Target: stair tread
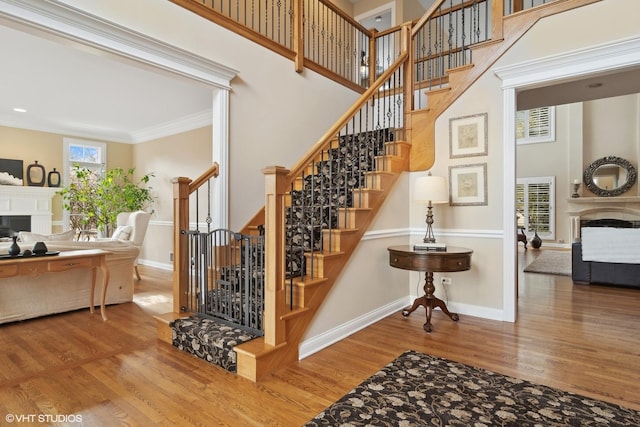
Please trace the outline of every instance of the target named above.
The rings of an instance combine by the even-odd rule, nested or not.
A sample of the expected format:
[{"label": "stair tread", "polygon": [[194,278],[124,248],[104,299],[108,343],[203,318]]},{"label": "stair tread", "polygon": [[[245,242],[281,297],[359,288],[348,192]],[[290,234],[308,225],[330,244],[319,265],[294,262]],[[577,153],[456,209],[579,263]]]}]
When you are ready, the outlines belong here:
[{"label": "stair tread", "polygon": [[179,313],[170,312],[166,313],[160,314],[152,316],[157,320],[157,321],[168,324],[172,321],[180,318],[189,317],[189,313]]}]

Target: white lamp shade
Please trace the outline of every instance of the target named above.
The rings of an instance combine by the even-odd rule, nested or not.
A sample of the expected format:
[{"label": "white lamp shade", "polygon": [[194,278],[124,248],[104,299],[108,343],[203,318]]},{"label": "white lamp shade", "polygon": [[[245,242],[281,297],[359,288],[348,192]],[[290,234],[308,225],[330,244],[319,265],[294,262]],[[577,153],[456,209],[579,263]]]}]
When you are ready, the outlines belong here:
[{"label": "white lamp shade", "polygon": [[447,203],[449,200],[447,185],[445,177],[433,176],[430,175],[417,178],[414,185],[414,200],[418,202],[427,203],[430,201],[432,204]]}]

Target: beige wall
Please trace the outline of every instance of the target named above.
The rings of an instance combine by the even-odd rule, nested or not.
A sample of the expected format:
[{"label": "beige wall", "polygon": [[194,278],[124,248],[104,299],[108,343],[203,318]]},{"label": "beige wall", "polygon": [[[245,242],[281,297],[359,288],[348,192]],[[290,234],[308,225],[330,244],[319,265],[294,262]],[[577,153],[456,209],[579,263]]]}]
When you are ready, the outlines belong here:
[{"label": "beige wall", "polygon": [[353,4],[348,0],[330,0],[331,4],[332,3],[350,16],[353,16]]},{"label": "beige wall", "polygon": [[173,188],[172,179],[181,176],[195,178],[211,166],[212,150],[212,129],[210,125],[206,127],[143,143],[133,146],[133,157],[138,171],[144,173],[153,172],[155,176],[150,182],[155,200],[153,207],[153,213],[140,257],[143,263],[167,268],[170,261],[169,253],[173,251]]},{"label": "beige wall", "polygon": [[[62,172],[63,160],[63,143],[65,135],[0,126],[0,157],[11,159],[23,160],[25,171],[24,182],[27,186],[26,173],[27,166],[35,161],[44,166],[47,173],[55,168]],[[133,166],[132,153],[132,145],[105,141],[96,141],[107,143],[107,165],[108,169],[121,167],[127,169]],[[64,227],[62,220],[62,197],[55,195],[53,201],[53,232],[60,232]]]},{"label": "beige wall", "polygon": [[[617,156],[628,160],[637,167],[638,163],[638,155],[640,148],[640,140],[639,136],[640,126],[640,95],[636,94],[584,102],[584,128],[583,169],[594,161],[605,156]],[[638,195],[635,187],[630,190],[633,195]]]}]

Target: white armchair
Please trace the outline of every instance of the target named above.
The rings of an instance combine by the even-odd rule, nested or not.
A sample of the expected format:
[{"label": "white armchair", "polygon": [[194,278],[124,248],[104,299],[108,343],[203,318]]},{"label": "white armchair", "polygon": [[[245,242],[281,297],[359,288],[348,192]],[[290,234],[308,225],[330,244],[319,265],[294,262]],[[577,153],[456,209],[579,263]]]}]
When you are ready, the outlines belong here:
[{"label": "white armchair", "polygon": [[[117,227],[111,239],[118,240],[125,240],[130,242],[134,245],[141,249],[149,222],[151,214],[143,211],[138,211],[134,212],[123,212],[118,214],[116,223]],[[140,275],[137,267],[138,265],[137,257],[134,263],[134,268],[137,280],[140,280]]]}]

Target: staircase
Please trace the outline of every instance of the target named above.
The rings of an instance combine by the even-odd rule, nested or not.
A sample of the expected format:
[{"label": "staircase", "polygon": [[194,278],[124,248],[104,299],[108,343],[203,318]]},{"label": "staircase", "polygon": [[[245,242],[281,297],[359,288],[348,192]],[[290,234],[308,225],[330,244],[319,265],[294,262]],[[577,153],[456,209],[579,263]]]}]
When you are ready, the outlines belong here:
[{"label": "staircase", "polygon": [[[265,224],[266,239],[264,335],[234,346],[238,375],[256,381],[273,371],[297,360],[299,343],[308,326],[402,172],[428,169],[434,164],[435,120],[539,19],[601,0],[553,0],[543,5],[504,17],[504,1],[490,2],[491,33],[487,40],[461,47],[449,46],[437,53],[426,52],[421,56],[417,49],[424,40],[417,38],[421,29],[429,25],[430,19],[451,19],[451,13],[443,10],[444,0],[437,0],[429,11],[414,25],[405,25],[399,32],[403,48],[395,61],[366,89],[361,97],[315,145],[311,152],[290,171],[279,167],[265,168],[266,208],[256,214],[242,232],[249,233],[260,225]],[[462,59],[439,76],[429,75],[427,80],[416,80],[416,64],[447,56],[458,50],[464,51]],[[161,319],[158,327],[159,337],[169,342],[174,339],[167,327],[169,322],[184,315],[177,309]],[[419,107],[416,97],[425,95],[428,102],[424,107]],[[183,300],[178,279],[174,300]],[[483,2],[468,1],[470,7]],[[186,219],[178,227],[187,225]]]},{"label": "staircase", "polygon": [[[344,136],[333,141],[330,148],[324,150],[312,171],[295,182],[294,189],[286,194],[292,201],[286,212],[287,253],[285,280],[288,284],[286,301],[288,306],[282,308],[279,317],[286,340],[275,345],[268,343],[264,336],[235,347],[238,357],[238,374],[255,381],[275,368],[294,361],[298,360],[298,345],[293,343],[299,343],[310,322],[380,208],[397,179],[406,168],[410,145],[395,135],[403,133],[395,128]],[[301,221],[310,214],[318,221],[315,226],[305,226],[309,221]],[[358,165],[361,173],[351,174],[354,163]],[[353,141],[368,141],[365,145],[352,146]],[[320,199],[328,199],[328,203],[318,203]]]}]

